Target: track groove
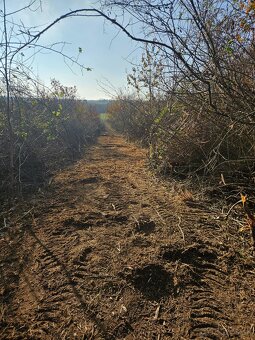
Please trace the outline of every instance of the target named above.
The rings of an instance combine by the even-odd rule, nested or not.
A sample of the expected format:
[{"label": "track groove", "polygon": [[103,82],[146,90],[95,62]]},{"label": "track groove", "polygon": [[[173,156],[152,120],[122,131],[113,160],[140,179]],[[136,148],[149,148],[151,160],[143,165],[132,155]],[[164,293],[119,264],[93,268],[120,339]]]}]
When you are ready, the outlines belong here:
[{"label": "track groove", "polygon": [[[13,265],[16,265],[14,274],[1,291],[6,292],[7,314],[0,327],[0,339],[29,339],[52,340],[58,339],[123,340],[214,339],[255,340],[254,326],[255,314],[254,292],[255,268],[254,260],[249,254],[249,245],[233,226],[218,218],[219,212],[215,213],[209,203],[196,199],[188,201],[174,180],[175,188],[165,189],[171,185],[154,178],[145,166],[146,151],[127,143],[117,136],[101,136],[97,146],[92,147],[83,159],[65,169],[55,176],[49,188],[33,203],[36,213],[27,216],[24,228],[25,232],[24,241],[8,258],[2,272],[6,281]],[[19,269],[17,253],[28,260],[25,266]],[[9,295],[12,286],[17,288]]]}]

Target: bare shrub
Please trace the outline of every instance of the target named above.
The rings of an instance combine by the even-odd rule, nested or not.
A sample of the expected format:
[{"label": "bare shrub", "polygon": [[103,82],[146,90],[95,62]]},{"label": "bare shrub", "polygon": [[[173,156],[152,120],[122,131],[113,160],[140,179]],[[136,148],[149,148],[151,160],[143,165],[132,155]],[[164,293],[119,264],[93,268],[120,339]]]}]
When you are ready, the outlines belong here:
[{"label": "bare shrub", "polygon": [[[81,156],[85,147],[94,142],[100,131],[100,124],[99,115],[94,112],[85,102],[77,99],[75,88],[65,87],[58,82],[53,80],[51,90],[45,90],[45,88],[37,89],[37,97],[32,92],[24,94],[20,91],[17,96],[11,97],[12,101],[12,112],[13,118],[12,123],[14,139],[14,167],[13,171],[15,187],[15,191],[23,192],[43,184],[52,172],[65,164],[74,160]],[[8,133],[3,122],[1,126],[0,139],[1,148],[0,157],[0,183],[2,191],[10,189],[11,182],[9,177],[8,146]],[[4,117],[0,112],[0,121],[4,121]],[[5,98],[1,98],[3,107]]]},{"label": "bare shrub", "polygon": [[[254,30],[255,8],[253,2],[212,0],[214,1],[181,0],[173,1],[121,1],[107,0],[102,3],[112,13],[116,13],[118,19],[127,20],[127,25],[118,23],[129,36],[135,40],[144,43],[144,51],[140,65],[134,67],[127,81],[133,88],[139,101],[139,110],[131,112],[124,116],[119,112],[115,117],[124,132],[146,140],[150,146],[150,161],[157,171],[164,172],[215,174],[222,172],[230,174],[242,172],[242,176],[254,177],[255,149],[255,107],[254,94],[255,84],[254,77],[255,63]],[[140,34],[130,33],[128,22],[139,29]],[[125,126],[121,126],[121,119],[126,121]]]}]

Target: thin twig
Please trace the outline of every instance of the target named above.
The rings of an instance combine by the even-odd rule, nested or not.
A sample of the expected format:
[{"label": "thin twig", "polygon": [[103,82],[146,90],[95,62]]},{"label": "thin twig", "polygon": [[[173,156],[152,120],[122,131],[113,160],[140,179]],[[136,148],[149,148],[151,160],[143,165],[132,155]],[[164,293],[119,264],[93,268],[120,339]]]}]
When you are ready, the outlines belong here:
[{"label": "thin twig", "polygon": [[182,235],[182,237],[185,244],[185,238],[184,234],[183,229],[182,230],[180,223],[181,225],[181,218],[182,217],[178,216],[179,221],[178,225],[177,225]]},{"label": "thin twig", "polygon": [[153,320],[157,320],[159,316],[160,312],[161,305],[158,305],[156,309],[155,314]]},{"label": "thin twig", "polygon": [[240,203],[242,203],[242,200],[240,200],[238,201],[231,206],[225,217],[227,219],[230,213],[233,209],[234,207]]},{"label": "thin twig", "polygon": [[167,224],[158,211],[158,210],[155,209],[156,212],[160,219],[164,225],[168,225]]},{"label": "thin twig", "polygon": [[221,323],[220,324],[226,333],[226,334],[228,337],[229,339],[230,335],[226,327]]},{"label": "thin twig", "polygon": [[4,218],[4,226],[0,228],[0,232],[8,229],[7,223],[6,222],[6,218]]},{"label": "thin twig", "polygon": [[32,208],[23,214],[23,215],[13,222],[10,223],[9,226],[13,225],[20,221],[21,220],[33,211],[34,207],[32,207]]}]

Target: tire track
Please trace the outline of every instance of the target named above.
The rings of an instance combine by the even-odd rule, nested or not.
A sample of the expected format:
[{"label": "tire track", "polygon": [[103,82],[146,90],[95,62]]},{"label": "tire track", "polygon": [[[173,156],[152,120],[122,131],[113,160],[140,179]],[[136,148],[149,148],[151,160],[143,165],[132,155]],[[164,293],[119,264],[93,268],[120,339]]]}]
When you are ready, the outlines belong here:
[{"label": "tire track", "polygon": [[[247,264],[247,284],[241,284],[241,278],[236,275],[240,254],[229,251],[231,237],[209,209],[201,205],[188,206],[176,193],[167,191],[163,184],[153,179],[144,168],[144,156],[142,151],[127,144],[119,137],[103,136],[85,159],[57,175],[48,193],[42,197],[35,215],[27,229],[26,246],[32,254],[21,281],[14,305],[18,306],[12,316],[12,321],[7,338],[12,340],[13,324],[17,325],[17,337],[48,340],[63,339],[89,339],[93,340],[136,339],[177,339],[252,339],[254,306],[251,302],[254,297],[252,290],[247,288],[254,277],[253,262]],[[19,328],[21,323],[25,324],[22,333]],[[250,309],[245,315],[246,303]],[[239,321],[235,320],[235,308]]]},{"label": "tire track", "polygon": [[[227,274],[222,268],[218,260],[222,254],[212,243],[203,241],[192,245],[188,247],[179,246],[179,247],[165,247],[161,250],[162,258],[168,262],[178,263],[180,267],[180,274],[179,282],[180,292],[187,295],[190,310],[189,315],[189,324],[187,332],[189,339],[211,339],[220,340],[228,337],[228,324],[230,320],[226,313],[226,305],[221,304],[225,302],[218,299],[220,292],[225,292],[226,288]],[[187,278],[185,282],[181,281],[183,277]]]}]

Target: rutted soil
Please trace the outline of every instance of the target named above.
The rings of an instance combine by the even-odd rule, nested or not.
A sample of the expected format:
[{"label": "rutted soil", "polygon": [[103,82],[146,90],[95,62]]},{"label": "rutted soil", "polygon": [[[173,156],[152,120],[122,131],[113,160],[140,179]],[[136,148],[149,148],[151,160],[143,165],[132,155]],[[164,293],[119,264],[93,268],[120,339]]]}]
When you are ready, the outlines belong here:
[{"label": "rutted soil", "polygon": [[191,199],[187,200],[153,177],[147,169],[145,151],[127,143],[119,136],[101,136],[98,145],[93,146],[85,158],[56,176],[47,191],[39,193],[23,215],[12,222],[16,237],[5,233],[0,234],[1,280],[0,339],[126,339],[255,339],[255,265],[249,234],[241,234],[233,221],[221,218],[220,212],[209,202],[197,202]]}]

